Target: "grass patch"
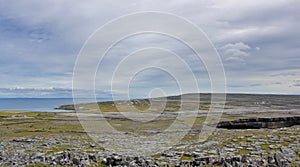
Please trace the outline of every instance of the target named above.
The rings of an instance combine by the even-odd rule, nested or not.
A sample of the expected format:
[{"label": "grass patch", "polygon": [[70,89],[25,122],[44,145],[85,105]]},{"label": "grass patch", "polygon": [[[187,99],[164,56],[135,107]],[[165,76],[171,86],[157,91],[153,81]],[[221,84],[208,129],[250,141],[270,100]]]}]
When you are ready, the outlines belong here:
[{"label": "grass patch", "polygon": [[196,136],[186,136],[180,140],[183,142],[186,141],[194,141],[199,140],[199,136],[198,135]]},{"label": "grass patch", "polygon": [[246,149],[247,148],[243,147],[244,148],[235,153],[235,155],[245,155],[246,153],[246,155],[251,153],[251,151]]},{"label": "grass patch", "polygon": [[50,167],[50,165],[43,164],[37,163],[39,164],[26,165],[24,166],[27,167]]},{"label": "grass patch", "polygon": [[31,112],[9,111],[0,112],[0,131],[3,132],[0,137],[0,138],[13,137],[21,137],[39,135],[49,135],[65,133],[70,134],[76,134],[84,133],[84,130],[78,120],[74,117],[69,117],[61,116],[57,113],[37,112]]},{"label": "grass patch", "polygon": [[193,155],[190,156],[184,155],[181,157],[181,161],[192,161],[193,159]]},{"label": "grass patch", "polygon": [[155,154],[151,156],[154,158],[159,158],[163,157],[162,154]]},{"label": "grass patch", "polygon": [[57,147],[51,148],[43,148],[43,150],[53,152],[55,152],[53,153],[63,151],[70,150],[71,150],[75,148],[80,148],[77,146],[66,145],[62,145]]}]

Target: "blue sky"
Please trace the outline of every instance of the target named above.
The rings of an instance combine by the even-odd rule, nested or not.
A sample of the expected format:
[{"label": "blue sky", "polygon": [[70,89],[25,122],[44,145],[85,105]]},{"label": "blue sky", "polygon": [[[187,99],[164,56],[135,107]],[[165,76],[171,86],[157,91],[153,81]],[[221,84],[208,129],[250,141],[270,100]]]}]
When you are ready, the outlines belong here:
[{"label": "blue sky", "polygon": [[[242,2],[234,0],[216,0],[210,1],[188,0],[182,1],[134,0],[125,1],[119,0],[94,0],[87,2],[82,1],[36,0],[21,1],[13,0],[0,0],[0,97],[71,97],[72,81],[72,74],[77,55],[84,43],[95,30],[110,20],[133,12],[150,11],[160,11],[175,14],[185,18],[200,27],[207,35],[218,51],[224,65],[226,75],[228,92],[257,93],[300,94],[300,13],[300,2],[296,0],[275,0],[270,3],[257,0],[246,0]],[[179,44],[169,39],[153,35],[132,38],[112,51],[101,65],[109,70],[110,65],[115,63],[122,58],[117,55],[127,54],[142,46],[163,46],[177,48],[177,53],[181,55],[191,54]],[[178,94],[177,88],[174,80],[165,73],[149,70],[136,77],[130,87],[133,91],[133,96],[143,96],[154,88],[164,88],[166,94]],[[190,65],[199,68],[197,75],[200,81],[199,85],[201,92],[210,92],[208,76],[202,69],[203,64]],[[100,72],[96,84],[98,97],[110,95],[110,88]],[[116,88],[116,94],[127,94],[121,90],[125,84],[120,82],[119,88]],[[161,58],[156,63],[168,62],[168,59]],[[125,76],[121,72],[120,76]]]}]

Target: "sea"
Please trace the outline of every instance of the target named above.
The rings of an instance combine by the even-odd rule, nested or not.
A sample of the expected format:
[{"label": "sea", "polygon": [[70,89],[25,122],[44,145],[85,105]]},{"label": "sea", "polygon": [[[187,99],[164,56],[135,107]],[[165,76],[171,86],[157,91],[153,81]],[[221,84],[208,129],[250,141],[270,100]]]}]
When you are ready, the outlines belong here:
[{"label": "sea", "polygon": [[[73,99],[74,98],[0,98],[0,112],[5,110],[24,111],[45,112],[69,112],[73,110],[58,110],[54,108],[58,107],[62,105],[73,104],[74,104]],[[93,102],[95,100],[93,99],[86,99],[82,98],[84,99],[79,99],[77,100],[83,103],[89,102]],[[103,101],[109,101],[112,99],[106,98],[99,98],[95,99],[100,102]]]}]

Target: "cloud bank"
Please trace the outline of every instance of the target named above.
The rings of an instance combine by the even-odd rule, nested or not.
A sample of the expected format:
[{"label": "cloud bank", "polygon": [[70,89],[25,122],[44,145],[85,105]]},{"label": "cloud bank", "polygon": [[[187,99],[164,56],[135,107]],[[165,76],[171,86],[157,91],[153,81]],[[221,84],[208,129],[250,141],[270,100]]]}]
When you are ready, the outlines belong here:
[{"label": "cloud bank", "polygon": [[[231,0],[198,1],[194,0],[181,1],[177,0],[168,2],[155,0],[147,0],[143,1],[133,0],[128,1],[114,0],[91,1],[87,2],[64,0],[66,1],[50,0],[40,1],[36,0],[22,1],[13,0],[9,1],[0,0],[0,88],[0,97],[45,97],[49,96],[54,97],[69,96],[72,85],[72,73],[77,54],[88,37],[98,28],[110,20],[129,13],[145,11],[159,11],[171,13],[184,17],[201,28],[216,47],[222,59],[224,66],[228,83],[227,92],[269,93],[300,94],[299,82],[294,80],[300,77],[300,32],[300,2],[296,0],[276,0],[269,2],[246,0],[242,2]],[[101,64],[103,68],[108,70],[115,63],[122,59],[124,54],[143,46],[163,46],[175,49],[177,54],[185,57],[194,68],[198,77],[200,90],[204,92],[210,92],[209,78],[201,61],[192,61],[189,57],[192,53],[176,41],[150,35],[139,38],[132,38],[117,46],[108,56],[106,60]],[[150,71],[136,79],[134,85],[145,86],[145,90],[173,83],[170,77],[156,71]],[[110,90],[108,83],[101,81],[101,73],[96,81],[97,87],[100,91]],[[50,87],[59,88],[50,95],[44,90]],[[175,66],[171,61],[161,58],[158,63],[167,62]],[[142,90],[135,95],[140,96],[145,95]],[[29,91],[14,89],[20,86]],[[116,92],[124,93],[121,86]],[[173,92],[170,87],[168,92]],[[29,94],[33,92],[41,92]]]}]

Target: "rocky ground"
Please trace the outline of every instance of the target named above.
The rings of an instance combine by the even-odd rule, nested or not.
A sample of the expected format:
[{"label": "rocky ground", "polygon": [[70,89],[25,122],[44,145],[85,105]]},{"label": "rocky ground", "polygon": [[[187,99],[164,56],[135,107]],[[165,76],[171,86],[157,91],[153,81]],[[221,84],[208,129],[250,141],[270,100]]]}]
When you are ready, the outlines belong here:
[{"label": "rocky ground", "polygon": [[[275,166],[300,166],[300,143],[299,139],[300,133],[300,126],[296,126],[273,129],[251,129],[238,130],[216,129],[212,135],[205,141],[199,143],[197,139],[200,132],[198,129],[192,129],[191,132],[176,145],[162,152],[148,156],[134,156],[116,153],[106,150],[96,143],[84,133],[80,133],[79,128],[67,129],[64,131],[60,130],[60,133],[56,133],[55,129],[59,129],[59,125],[53,126],[52,131],[43,126],[44,130],[36,130],[29,133],[18,132],[3,134],[0,139],[0,166],[77,166],[174,166]],[[37,124],[32,124],[38,120],[32,120],[29,124],[31,118],[26,117],[26,119],[9,119],[1,122],[3,128],[3,125],[9,123],[16,128],[27,126],[37,126]],[[43,119],[54,119],[58,125],[61,121],[58,121],[61,116],[56,116],[53,118],[43,116]],[[65,120],[70,121],[72,117]],[[71,125],[62,125],[67,127]]]},{"label": "rocky ground", "polygon": [[[195,119],[190,119],[194,115],[188,112],[183,113],[182,122],[193,121],[193,125],[185,136],[176,144],[151,154],[142,154],[140,150],[147,150],[151,145],[151,140],[160,141],[168,141],[173,139],[161,135],[173,122],[179,112],[174,111],[177,107],[172,102],[162,117],[140,123],[136,121],[130,121],[116,112],[103,113],[106,117],[101,117],[94,112],[90,114],[81,113],[80,118],[83,124],[87,121],[94,120],[100,121],[100,124],[107,122],[118,132],[99,133],[100,139],[90,138],[86,132],[93,133],[88,129],[84,129],[78,120],[75,113],[20,112],[16,111],[0,111],[0,166],[129,166],[225,166],[267,166],[271,167],[282,166],[300,166],[300,125],[270,129],[266,128],[256,129],[230,129],[216,128],[204,141],[200,140],[203,126],[216,127],[215,123],[208,121],[207,113],[207,106],[202,105],[200,112]],[[254,101],[246,95],[244,101],[239,96],[233,96],[228,102],[220,121],[230,121],[248,118],[266,118],[299,116],[298,103],[299,97],[291,97],[291,103],[285,104],[282,97],[271,97],[271,101]],[[123,146],[130,146],[130,149],[123,152],[113,147],[118,145]],[[128,112],[127,116],[140,120],[140,114]],[[137,135],[148,142],[147,144],[135,139]],[[125,138],[121,138],[118,134],[122,132],[126,134]],[[151,118],[156,113],[147,113]],[[111,110],[105,103],[106,110]],[[180,133],[176,130],[169,133]],[[217,115],[209,115],[213,117]]]},{"label": "rocky ground", "polygon": [[174,166],[212,166],[246,166],[250,165],[255,166],[300,166],[300,143],[299,139],[300,133],[300,126],[293,127],[276,129],[248,130],[230,130],[218,129],[206,142],[189,144],[193,140],[186,140],[174,147],[159,154],[156,154],[148,157],[119,155],[118,154],[106,151],[85,135],[60,135],[38,136],[15,138],[6,138],[1,140],[0,145],[0,166],[38,166],[50,165],[53,166],[118,166],[163,166],[167,165]]}]

